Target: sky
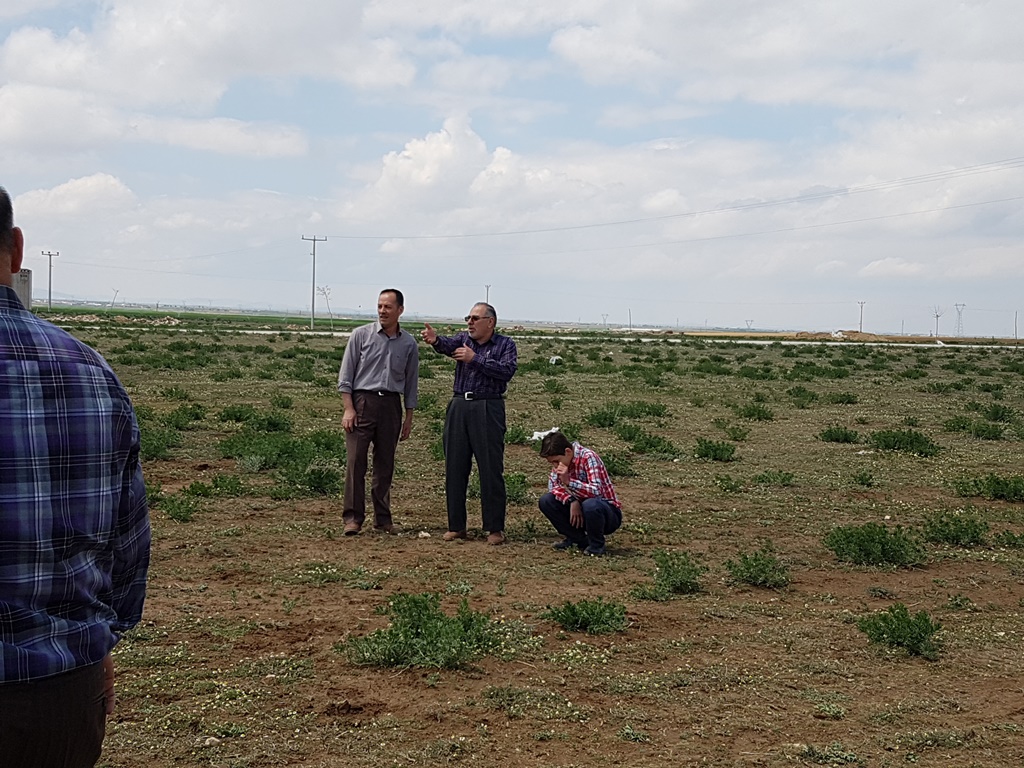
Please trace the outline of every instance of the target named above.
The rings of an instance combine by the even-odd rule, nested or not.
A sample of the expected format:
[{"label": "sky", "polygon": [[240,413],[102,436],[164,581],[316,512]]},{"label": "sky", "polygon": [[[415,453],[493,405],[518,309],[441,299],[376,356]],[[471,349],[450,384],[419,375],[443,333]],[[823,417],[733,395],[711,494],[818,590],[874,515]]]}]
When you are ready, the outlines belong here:
[{"label": "sky", "polygon": [[12,194],[36,301],[82,300],[278,310],[306,314],[372,312],[379,289],[394,286],[404,290],[407,318],[460,316],[488,297],[502,319],[644,326],[779,329],[1013,337],[1024,300],[1024,5],[1020,0],[638,0],[376,0],[172,0],[5,0],[0,6],[0,183]]}]

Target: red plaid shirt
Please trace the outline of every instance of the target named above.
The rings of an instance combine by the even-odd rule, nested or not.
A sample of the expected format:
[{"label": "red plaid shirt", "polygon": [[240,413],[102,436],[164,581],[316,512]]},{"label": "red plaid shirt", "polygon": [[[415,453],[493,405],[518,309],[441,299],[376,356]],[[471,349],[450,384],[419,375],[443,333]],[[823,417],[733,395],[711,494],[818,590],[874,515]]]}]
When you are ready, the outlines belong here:
[{"label": "red plaid shirt", "polygon": [[573,458],[569,468],[570,479],[567,487],[561,484],[556,473],[552,471],[549,476],[548,490],[562,503],[569,503],[573,498],[581,501],[592,498],[603,498],[621,510],[621,506],[606,467],[597,453],[574,442],[572,446],[573,450]]}]

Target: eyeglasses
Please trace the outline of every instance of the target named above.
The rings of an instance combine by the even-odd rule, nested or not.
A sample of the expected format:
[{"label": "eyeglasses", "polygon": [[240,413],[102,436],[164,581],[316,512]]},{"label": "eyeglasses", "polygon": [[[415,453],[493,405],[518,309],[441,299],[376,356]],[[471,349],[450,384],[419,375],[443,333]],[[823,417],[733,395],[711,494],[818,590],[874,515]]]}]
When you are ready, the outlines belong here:
[{"label": "eyeglasses", "polygon": [[467,322],[473,321],[474,322],[479,321],[485,319],[493,319],[489,316],[468,315],[463,318]]}]

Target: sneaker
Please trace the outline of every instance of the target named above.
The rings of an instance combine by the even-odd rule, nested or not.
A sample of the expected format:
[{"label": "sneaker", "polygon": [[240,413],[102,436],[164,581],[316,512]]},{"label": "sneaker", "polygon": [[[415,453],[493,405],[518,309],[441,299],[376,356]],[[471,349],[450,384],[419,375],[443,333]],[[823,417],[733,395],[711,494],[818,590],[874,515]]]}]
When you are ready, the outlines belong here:
[{"label": "sneaker", "polygon": [[574,547],[578,547],[582,549],[586,546],[585,543],[566,537],[565,539],[552,545],[553,549],[560,551],[568,550]]},{"label": "sneaker", "polygon": [[344,526],[344,536],[353,536],[359,534],[361,529],[361,524],[357,523],[353,521],[347,521]]},{"label": "sneaker", "polygon": [[594,557],[603,556],[606,550],[603,546],[599,547],[592,545],[590,545],[585,548],[584,553],[585,555]]},{"label": "sneaker", "polygon": [[503,545],[507,541],[503,531],[490,532],[487,538],[487,544],[493,546]]},{"label": "sneaker", "polygon": [[442,537],[443,541],[452,541],[458,539],[467,539],[467,533],[464,529],[463,531],[448,531],[444,533]]}]

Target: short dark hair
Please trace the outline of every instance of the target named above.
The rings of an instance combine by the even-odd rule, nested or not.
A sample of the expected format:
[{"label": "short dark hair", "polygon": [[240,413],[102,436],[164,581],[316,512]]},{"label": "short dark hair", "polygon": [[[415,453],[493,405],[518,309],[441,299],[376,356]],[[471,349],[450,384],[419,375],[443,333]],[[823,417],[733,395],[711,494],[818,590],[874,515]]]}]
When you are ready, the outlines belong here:
[{"label": "short dark hair", "polygon": [[404,296],[402,292],[398,289],[394,288],[388,288],[380,291],[379,295],[382,295],[386,293],[393,293],[396,299],[397,305],[404,308]]},{"label": "short dark hair", "polygon": [[497,322],[497,314],[495,308],[490,304],[486,302],[478,302],[473,306],[484,306],[487,312],[487,316],[495,319],[495,325]]},{"label": "short dark hair", "polygon": [[555,431],[545,436],[541,441],[540,456],[543,458],[558,456],[564,456],[565,452],[571,449],[572,445],[566,437],[561,432]]},{"label": "short dark hair", "polygon": [[4,188],[0,186],[0,251],[9,252],[14,244],[14,236],[13,207],[10,196]]}]

